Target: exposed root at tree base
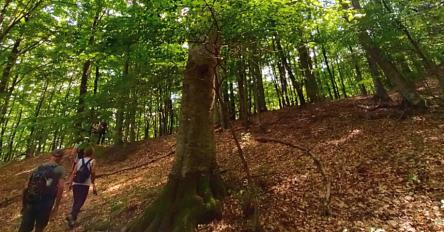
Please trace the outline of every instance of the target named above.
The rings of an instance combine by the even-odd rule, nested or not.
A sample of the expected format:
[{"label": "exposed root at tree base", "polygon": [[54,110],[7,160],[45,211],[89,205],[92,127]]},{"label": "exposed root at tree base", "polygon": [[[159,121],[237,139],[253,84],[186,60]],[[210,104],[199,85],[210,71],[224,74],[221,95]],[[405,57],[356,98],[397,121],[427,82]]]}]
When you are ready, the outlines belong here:
[{"label": "exposed root at tree base", "polygon": [[170,176],[169,180],[160,196],[146,209],[143,216],[131,224],[127,231],[132,232],[139,232],[143,231],[148,232],[168,231],[175,232],[183,232],[194,231],[198,224],[205,224],[210,222],[215,219],[220,218],[222,214],[222,205],[221,200],[225,194],[222,182],[218,174],[199,173],[195,173],[182,177]]}]

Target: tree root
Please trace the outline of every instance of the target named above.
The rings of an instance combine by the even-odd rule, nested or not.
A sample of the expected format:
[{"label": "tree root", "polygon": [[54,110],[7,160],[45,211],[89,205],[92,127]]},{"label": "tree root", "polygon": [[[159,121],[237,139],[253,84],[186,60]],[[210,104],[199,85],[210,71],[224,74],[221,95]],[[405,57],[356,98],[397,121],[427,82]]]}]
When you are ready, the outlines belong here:
[{"label": "tree root", "polygon": [[222,206],[221,200],[225,193],[222,182],[218,174],[195,173],[184,177],[179,177],[170,176],[169,180],[163,191],[160,195],[150,206],[145,212],[143,216],[132,223],[126,231],[131,232],[171,232],[190,232],[194,231],[198,224],[203,224],[208,223],[217,218],[221,218]]},{"label": "tree root", "polygon": [[322,214],[325,216],[330,216],[331,214],[330,202],[331,196],[331,181],[327,174],[323,165],[319,158],[318,158],[307,148],[300,145],[294,144],[287,142],[275,139],[265,138],[255,138],[256,141],[263,143],[276,143],[284,145],[301,150],[304,154],[310,157],[314,162],[318,170],[322,176],[325,189],[325,192],[322,204]]}]

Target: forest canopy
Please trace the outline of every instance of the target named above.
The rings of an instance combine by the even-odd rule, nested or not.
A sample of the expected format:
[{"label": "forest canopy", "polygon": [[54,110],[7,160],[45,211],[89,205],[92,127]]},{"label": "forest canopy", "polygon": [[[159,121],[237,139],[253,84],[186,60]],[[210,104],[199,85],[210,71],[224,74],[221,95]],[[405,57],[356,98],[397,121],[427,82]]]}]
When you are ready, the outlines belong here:
[{"label": "forest canopy", "polygon": [[[404,103],[413,107],[426,107],[425,97],[415,90],[415,85],[429,78],[437,82],[444,89],[443,69],[444,51],[444,24],[443,3],[435,0],[351,0],[267,0],[148,0],[64,0],[60,1],[40,0],[0,0],[0,160],[4,162],[19,159],[73,144],[86,139],[96,141],[95,126],[105,121],[108,126],[105,143],[122,144],[174,133],[178,127],[183,75],[190,44],[198,42],[212,30],[216,30],[222,38],[217,75],[217,91],[221,99],[214,114],[217,123],[224,128],[228,120],[241,119],[246,125],[251,115],[269,110],[361,95],[375,95],[375,101],[379,103],[390,101],[387,91],[392,90],[399,92]],[[221,114],[223,106],[227,108],[227,115]]]}]

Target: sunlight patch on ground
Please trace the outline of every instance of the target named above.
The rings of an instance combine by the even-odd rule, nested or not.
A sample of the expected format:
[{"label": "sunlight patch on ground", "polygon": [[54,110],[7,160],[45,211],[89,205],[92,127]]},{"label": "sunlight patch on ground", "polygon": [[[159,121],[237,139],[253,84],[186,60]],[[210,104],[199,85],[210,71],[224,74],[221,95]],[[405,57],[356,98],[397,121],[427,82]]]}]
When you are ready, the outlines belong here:
[{"label": "sunlight patch on ground", "polygon": [[336,146],[344,143],[351,139],[352,139],[361,134],[362,134],[362,130],[360,129],[352,129],[349,134],[346,135],[341,138],[340,139],[327,141],[325,144],[332,145],[336,145]]},{"label": "sunlight patch on ground", "polygon": [[106,194],[113,193],[123,188],[124,187],[131,185],[135,182],[139,182],[142,181],[143,178],[142,177],[138,177],[138,178],[133,179],[125,182],[114,185],[110,187],[103,192]]},{"label": "sunlight patch on ground", "polygon": [[241,139],[240,144],[242,148],[244,148],[250,145],[253,145],[251,144],[255,141],[252,138],[252,137],[251,133],[247,132],[248,133],[241,133]]}]

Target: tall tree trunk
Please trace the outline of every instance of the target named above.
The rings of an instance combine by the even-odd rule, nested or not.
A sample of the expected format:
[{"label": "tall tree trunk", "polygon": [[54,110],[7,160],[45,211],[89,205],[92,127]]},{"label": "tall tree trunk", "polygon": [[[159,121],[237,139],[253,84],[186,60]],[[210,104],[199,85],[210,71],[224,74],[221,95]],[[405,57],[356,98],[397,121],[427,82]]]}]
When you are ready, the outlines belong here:
[{"label": "tall tree trunk", "polygon": [[358,85],[360,90],[360,94],[364,96],[368,95],[367,91],[364,84],[363,83],[359,83],[360,82],[363,80],[362,75],[361,69],[360,67],[358,58],[355,53],[351,45],[348,46],[351,56],[352,56],[352,60],[355,67],[356,75],[356,81],[358,82]]},{"label": "tall tree trunk", "polygon": [[258,62],[256,58],[255,60],[251,61],[251,68],[253,72],[254,85],[255,93],[255,101],[257,109],[259,113],[268,111],[267,110],[267,108],[265,98],[264,88],[263,84],[262,73]]},{"label": "tall tree trunk", "polygon": [[[76,127],[78,136],[77,141],[82,141],[85,136],[89,135],[91,127],[90,122],[87,117],[87,113],[84,111],[86,110],[85,99],[87,92],[87,87],[88,79],[90,72],[91,64],[92,62],[90,58],[83,63],[82,69],[81,82],[80,87],[78,104],[77,111],[77,118]],[[88,47],[93,47],[95,39],[95,34],[97,27],[99,23],[101,11],[102,11],[101,6],[96,11],[91,29],[91,34],[88,43]]]},{"label": "tall tree trunk", "polygon": [[[228,129],[229,122],[230,118],[229,118],[231,114],[231,110],[229,106],[230,104],[230,98],[228,89],[229,87],[227,81],[223,81],[222,85],[217,84],[217,86],[220,86],[218,91],[221,97],[222,95],[224,104],[225,105],[219,104],[219,112],[221,120],[221,125],[223,129]],[[223,107],[227,108],[225,110],[225,112],[227,113],[223,114],[225,109]],[[216,80],[219,81],[221,80]]]},{"label": "tall tree trunk", "polygon": [[299,59],[301,71],[304,77],[305,77],[307,89],[307,94],[311,102],[316,102],[320,101],[319,90],[316,80],[316,78],[313,72],[312,63],[311,59],[309,55],[309,51],[306,45],[307,44],[301,43],[298,47],[297,49],[299,54]]},{"label": "tall tree trunk", "polygon": [[27,145],[26,156],[29,157],[33,156],[35,151],[36,146],[34,140],[35,138],[36,122],[40,114],[46,95],[48,88],[49,82],[50,81],[46,80],[43,89],[42,94],[36,106],[33,117],[30,124],[31,128],[29,129],[30,133],[27,141]]},{"label": "tall tree trunk", "polygon": [[288,86],[286,76],[285,67],[279,55],[279,51],[277,47],[277,41],[275,38],[273,41],[273,47],[274,49],[278,54],[279,61],[277,61],[275,62],[278,69],[277,76],[279,76],[280,81],[281,85],[282,102],[284,106],[288,106],[291,105],[288,94]]},{"label": "tall tree trunk", "polygon": [[379,74],[377,65],[371,58],[367,53],[367,60],[369,68],[372,78],[374,84],[375,92],[374,98],[376,102],[380,103],[385,104],[391,101],[391,100],[381,80],[380,74]]},{"label": "tall tree trunk", "polygon": [[234,89],[233,82],[231,82],[229,83],[230,95],[229,107],[230,111],[230,120],[235,120],[236,118],[236,107]]},{"label": "tall tree trunk", "polygon": [[16,63],[18,57],[20,53],[19,47],[21,43],[22,39],[20,38],[15,41],[15,42],[12,49],[10,54],[9,55],[5,66],[3,69],[2,76],[0,80],[0,100],[4,99],[4,97],[8,87],[8,84],[11,72]]},{"label": "tall tree trunk", "polygon": [[[13,109],[13,106],[10,107],[9,114],[8,116],[6,115],[8,111],[10,99],[15,88],[19,81],[18,76],[19,78],[18,74],[16,74],[12,82],[12,84],[9,88],[7,92],[5,93],[3,105],[1,105],[0,110],[0,125],[1,129],[0,134],[0,158],[2,154],[3,142],[3,137],[6,131],[8,122],[9,116]],[[15,100],[13,103],[14,104]]]},{"label": "tall tree trunk", "polygon": [[287,72],[289,78],[292,83],[293,87],[296,89],[300,103],[300,105],[304,105],[305,103],[305,97],[304,97],[301,84],[297,81],[295,76],[294,75],[293,70],[291,66],[288,61],[280,41],[280,39],[277,35],[277,33],[275,33],[275,42],[277,51],[279,55],[280,61],[280,62],[283,67]]},{"label": "tall tree trunk", "polygon": [[[364,48],[368,53],[373,60],[378,64],[386,76],[391,79],[398,89],[403,98],[406,102],[412,106],[421,108],[425,108],[426,106],[424,99],[417,93],[415,89],[410,87],[405,81],[405,76],[404,78],[402,74],[397,68],[382,52],[379,47],[374,44],[370,36],[366,30],[361,23],[359,34],[359,39],[361,43]],[[352,4],[355,9],[361,9],[359,2],[359,0],[352,0]]]},{"label": "tall tree trunk", "polygon": [[6,160],[6,162],[11,160],[12,159],[14,155],[13,154],[14,142],[17,131],[21,121],[22,115],[23,110],[21,108],[20,111],[15,122],[15,125],[9,138],[8,149],[8,150],[5,162]]},{"label": "tall tree trunk", "polygon": [[249,117],[248,113],[247,92],[247,88],[246,77],[244,61],[242,59],[238,68],[237,82],[238,86],[239,104],[239,118],[243,123],[244,126],[247,127],[249,123],[248,124]]},{"label": "tall tree trunk", "polygon": [[344,74],[342,70],[340,62],[338,56],[336,56],[336,63],[338,71],[338,74],[342,89],[342,91],[344,98],[347,98],[346,87],[344,81]]},{"label": "tall tree trunk", "polygon": [[194,232],[198,224],[207,223],[221,215],[221,199],[223,195],[223,185],[218,173],[217,168],[212,116],[211,108],[214,103],[214,82],[217,60],[218,48],[212,43],[194,45],[190,48],[183,86],[182,112],[177,144],[175,162],[164,190],[145,212],[143,216],[129,227],[129,231],[134,232],[166,231],[181,232]]},{"label": "tall tree trunk", "polygon": [[336,84],[335,79],[334,72],[332,72],[325,47],[322,43],[321,46],[321,48],[325,64],[330,78],[331,84],[333,91],[335,99],[339,99],[339,91]]},{"label": "tall tree trunk", "polygon": [[[127,97],[126,93],[119,93],[121,94],[120,99],[117,100],[118,104],[117,106],[116,119],[116,123],[114,135],[114,144],[117,145],[123,144],[123,137],[124,117],[124,110],[127,98]],[[124,64],[122,77],[125,79],[128,79],[129,71],[129,65],[130,59],[129,48],[126,55],[125,63]]]},{"label": "tall tree trunk", "polygon": [[[399,18],[395,17],[394,20],[395,24],[397,25],[398,29],[402,31],[407,38],[410,43],[413,47],[416,53],[421,59],[426,70],[430,71],[432,75],[436,77],[438,79],[441,89],[441,90],[444,95],[444,76],[439,74],[436,65],[422,47],[419,41],[415,39],[408,29],[402,22]],[[392,14],[393,12],[392,8],[389,5],[386,1],[387,0],[383,0],[381,1],[387,11]]]},{"label": "tall tree trunk", "polygon": [[275,89],[276,93],[278,97],[280,108],[280,109],[284,108],[287,104],[286,103],[285,98],[283,94],[283,92],[280,87],[282,87],[282,85],[279,85],[279,83],[277,79],[278,76],[280,76],[276,70],[274,65],[273,64],[269,66],[272,68],[272,74],[273,72],[272,78],[273,76],[273,82]]}]

